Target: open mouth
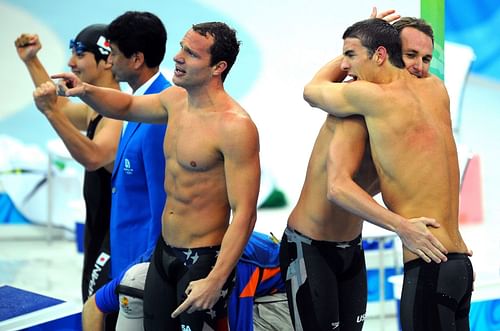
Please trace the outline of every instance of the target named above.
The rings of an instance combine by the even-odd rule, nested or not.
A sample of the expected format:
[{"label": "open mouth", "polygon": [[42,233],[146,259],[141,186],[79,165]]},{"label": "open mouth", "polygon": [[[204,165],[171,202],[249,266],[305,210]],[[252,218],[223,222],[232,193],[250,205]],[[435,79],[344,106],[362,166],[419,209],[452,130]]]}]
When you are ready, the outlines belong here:
[{"label": "open mouth", "polygon": [[176,66],[175,69],[175,75],[182,75],[186,73],[186,71],[182,69],[178,66]]},{"label": "open mouth", "polygon": [[352,82],[358,80],[358,77],[357,76],[352,74],[348,74],[345,79],[344,82]]}]

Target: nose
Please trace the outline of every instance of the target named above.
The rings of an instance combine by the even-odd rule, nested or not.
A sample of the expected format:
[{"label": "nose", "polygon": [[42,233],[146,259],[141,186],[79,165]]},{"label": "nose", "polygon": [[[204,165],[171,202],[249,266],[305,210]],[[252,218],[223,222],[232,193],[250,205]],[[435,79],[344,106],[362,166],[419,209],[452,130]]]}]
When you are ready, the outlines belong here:
[{"label": "nose", "polygon": [[182,64],[184,62],[182,56],[181,57],[180,52],[179,52],[174,56],[173,61],[176,63]]},{"label": "nose", "polygon": [[350,67],[349,63],[345,60],[345,57],[342,61],[340,66],[341,70],[346,71],[348,71]]},{"label": "nose", "polygon": [[417,58],[414,63],[413,66],[416,72],[421,75],[423,70],[423,60],[421,58]]},{"label": "nose", "polygon": [[72,68],[76,67],[76,62],[75,60],[76,56],[74,52],[72,52],[72,54],[69,59],[68,61],[68,65],[71,69]]}]

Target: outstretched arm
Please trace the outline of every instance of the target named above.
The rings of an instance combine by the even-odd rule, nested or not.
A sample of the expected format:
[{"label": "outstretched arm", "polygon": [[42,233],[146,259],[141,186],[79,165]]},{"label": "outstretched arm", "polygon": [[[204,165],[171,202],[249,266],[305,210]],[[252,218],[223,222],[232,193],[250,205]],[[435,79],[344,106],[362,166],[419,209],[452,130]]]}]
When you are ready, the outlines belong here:
[{"label": "outstretched arm", "polygon": [[167,108],[171,108],[169,104],[175,101],[186,92],[182,88],[176,87],[169,88],[158,94],[151,94],[139,96],[135,96],[112,89],[95,86],[87,83],[83,83],[77,76],[72,73],[61,73],[50,76],[60,79],[58,86],[60,95],[79,97],[83,101],[98,112],[107,117],[139,122],[158,123],[166,123],[168,119]]},{"label": "outstretched arm", "polygon": [[259,143],[256,126],[247,118],[242,119],[229,119],[232,123],[236,121],[241,123],[235,125],[225,133],[224,145],[222,151],[224,159],[227,192],[232,211],[232,220],[222,240],[220,252],[215,265],[207,277],[200,280],[191,282],[188,287],[186,293],[188,297],[172,314],[173,319],[185,310],[189,312],[211,308],[221,296],[221,290],[236,265],[253,230],[256,220],[256,207],[260,181]]},{"label": "outstretched arm", "polygon": [[[353,179],[362,161],[367,141],[367,131],[363,120],[358,117],[350,117],[342,120],[337,124],[335,134],[330,144],[328,164],[327,168],[328,174],[328,199],[356,215],[376,225],[397,233],[406,247],[427,262],[434,261],[438,263],[446,260],[446,249],[431,233],[427,228],[427,224],[438,228],[439,224],[433,219],[425,218],[407,219],[381,206],[357,183]],[[368,187],[372,184],[373,180],[369,174],[363,173],[357,176],[359,182]]]}]

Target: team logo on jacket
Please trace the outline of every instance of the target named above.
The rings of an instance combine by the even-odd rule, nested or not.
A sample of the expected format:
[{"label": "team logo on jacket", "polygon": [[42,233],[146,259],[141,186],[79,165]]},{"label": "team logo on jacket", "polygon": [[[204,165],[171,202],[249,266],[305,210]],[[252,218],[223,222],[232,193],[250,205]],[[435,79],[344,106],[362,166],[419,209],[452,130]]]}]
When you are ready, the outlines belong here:
[{"label": "team logo on jacket", "polygon": [[131,163],[129,159],[125,158],[124,161],[124,167],[123,169],[126,174],[131,175],[133,174],[134,169],[132,167]]}]

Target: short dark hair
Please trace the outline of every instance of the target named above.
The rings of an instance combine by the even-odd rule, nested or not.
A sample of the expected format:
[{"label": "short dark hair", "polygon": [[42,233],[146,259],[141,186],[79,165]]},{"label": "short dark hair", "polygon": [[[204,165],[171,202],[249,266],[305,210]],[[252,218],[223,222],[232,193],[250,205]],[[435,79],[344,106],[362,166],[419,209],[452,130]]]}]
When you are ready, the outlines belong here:
[{"label": "short dark hair", "polygon": [[222,81],[224,81],[231,68],[236,60],[241,42],[236,39],[236,31],[228,26],[227,24],[220,22],[208,22],[204,23],[194,24],[192,30],[204,36],[210,35],[214,38],[214,42],[210,49],[211,59],[211,65],[214,65],[220,61],[226,61],[227,65],[227,69],[221,74]]},{"label": "short dark hair", "polygon": [[390,24],[382,19],[372,18],[357,22],[348,28],[347,28],[343,35],[342,39],[351,38],[359,39],[361,43],[368,51],[370,57],[373,55],[378,47],[383,46],[387,51],[389,55],[389,61],[395,66],[399,68],[404,68],[404,65],[402,57],[402,49],[401,42],[398,31]]},{"label": "short dark hair", "polygon": [[125,57],[130,58],[134,53],[141,52],[144,54],[144,60],[147,66],[151,68],[158,67],[164,58],[167,39],[167,32],[161,20],[155,15],[149,12],[128,11],[119,16],[109,24],[106,35],[109,41],[116,44]]},{"label": "short dark hair", "polygon": [[411,17],[402,17],[397,21],[392,24],[400,34],[405,27],[410,27],[418,30],[430,37],[432,41],[433,46],[434,44],[434,36],[432,27],[424,20],[419,18]]}]

